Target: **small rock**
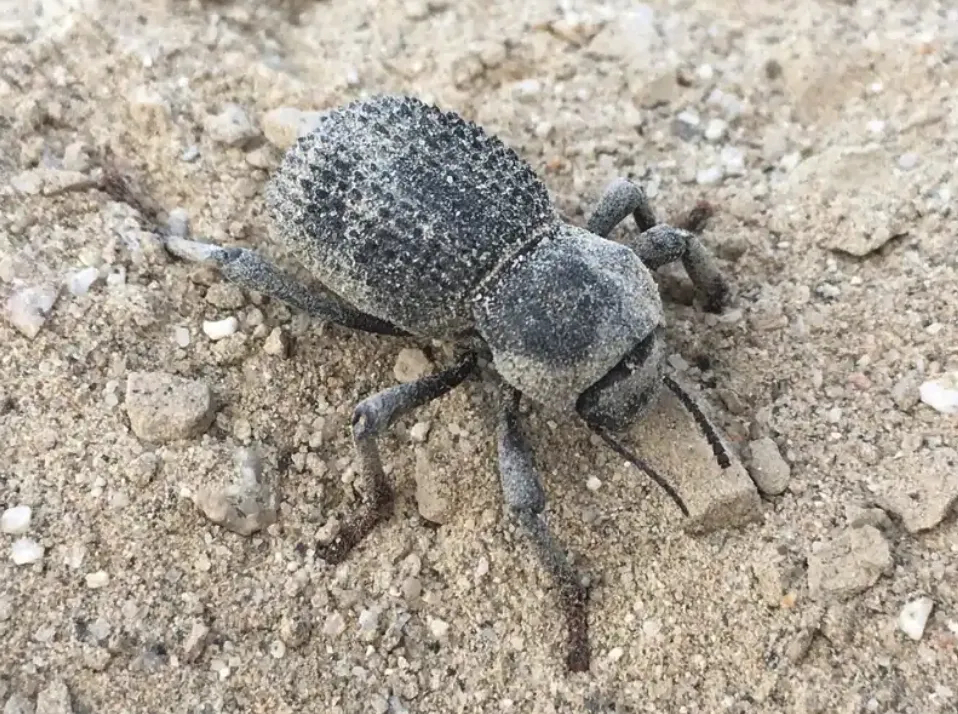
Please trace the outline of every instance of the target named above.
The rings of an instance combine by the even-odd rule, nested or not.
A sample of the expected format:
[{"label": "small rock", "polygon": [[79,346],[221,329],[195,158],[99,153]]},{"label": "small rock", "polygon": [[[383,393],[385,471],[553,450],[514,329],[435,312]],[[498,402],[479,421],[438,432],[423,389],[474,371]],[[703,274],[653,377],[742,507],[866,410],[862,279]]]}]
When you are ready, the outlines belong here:
[{"label": "small rock", "polygon": [[98,268],[91,266],[70,274],[66,282],[67,287],[70,293],[75,296],[80,296],[85,295],[99,278],[100,274]]},{"label": "small rock", "polygon": [[339,612],[332,612],[327,618],[323,627],[323,633],[328,636],[333,637],[337,637],[345,631],[346,625],[344,618]]},{"label": "small rock", "polygon": [[433,369],[433,365],[421,349],[409,348],[404,348],[398,355],[394,367],[394,375],[397,380],[404,383],[414,381],[430,373]]},{"label": "small rock", "polygon": [[132,428],[136,436],[146,441],[158,443],[189,439],[204,433],[211,424],[214,417],[214,405],[211,391],[205,383],[161,372],[135,372],[128,375],[126,391],[126,407]]},{"label": "small rock", "polygon": [[191,335],[189,329],[184,326],[176,326],[174,329],[174,341],[177,346],[184,349],[188,347],[191,343]]},{"label": "small rock", "polygon": [[418,510],[421,517],[430,522],[440,524],[446,523],[450,516],[450,504],[445,492],[444,486],[436,476],[432,463],[424,449],[420,448],[416,452],[415,478],[416,482],[416,498]]},{"label": "small rock", "polygon": [[906,604],[902,609],[898,618],[898,626],[900,630],[913,640],[918,641],[922,639],[927,621],[934,607],[934,603],[929,597],[921,597]]},{"label": "small rock", "polygon": [[907,171],[916,168],[920,162],[920,156],[914,152],[907,152],[898,157],[898,167]]},{"label": "small rock", "polygon": [[695,178],[696,182],[700,185],[713,185],[722,181],[724,174],[722,167],[718,166],[712,166],[705,169],[698,171]]},{"label": "small rock", "polygon": [[0,531],[6,534],[15,535],[22,535],[26,533],[30,525],[32,513],[32,509],[28,506],[15,506],[5,510],[0,518]]},{"label": "small rock", "polygon": [[7,317],[11,324],[22,334],[31,340],[35,338],[46,321],[57,299],[59,291],[54,285],[41,285],[22,289],[14,293],[8,300],[6,306]]},{"label": "small rock", "polygon": [[219,282],[212,285],[208,288],[205,297],[206,302],[219,308],[224,309],[235,310],[243,307],[246,301],[242,289],[235,284],[223,282]]},{"label": "small rock", "polygon": [[280,636],[283,642],[291,648],[295,649],[300,647],[308,641],[311,630],[311,625],[310,621],[307,617],[301,616],[294,617],[288,616],[284,616],[281,621],[280,628]]},{"label": "small rock", "polygon": [[71,191],[85,190],[94,186],[95,182],[91,177],[84,173],[64,169],[38,168],[23,172],[12,179],[11,184],[17,191],[26,195],[34,195],[55,196]]},{"label": "small rock", "polygon": [[299,138],[315,129],[321,116],[321,112],[311,111],[305,111],[291,107],[281,107],[270,111],[263,116],[262,123],[263,133],[268,141],[281,150],[285,150],[292,146]]},{"label": "small rock", "polygon": [[430,617],[428,619],[428,627],[431,634],[435,640],[442,640],[447,637],[450,627],[448,623],[438,618]]},{"label": "small rock", "polygon": [[290,346],[288,337],[281,327],[275,327],[268,336],[263,345],[263,351],[267,354],[284,358],[288,356]]},{"label": "small rock", "polygon": [[205,129],[213,141],[230,146],[242,146],[258,136],[258,132],[253,125],[249,117],[243,108],[236,104],[228,103],[221,110],[219,114],[207,116],[205,123]]},{"label": "small rock", "polygon": [[210,520],[233,532],[247,536],[271,525],[277,519],[278,497],[275,486],[271,479],[264,479],[262,461],[252,449],[240,448],[235,454],[236,477],[229,483],[201,487],[196,498],[196,504]]},{"label": "small rock", "polygon": [[100,570],[86,575],[85,580],[87,587],[94,589],[99,589],[104,587],[109,584],[110,577],[108,573],[102,570]]},{"label": "small rock", "polygon": [[190,229],[189,224],[189,214],[184,208],[176,208],[171,210],[167,218],[167,228],[170,235],[181,238],[186,238],[189,234]]},{"label": "small rock", "polygon": [[39,692],[37,699],[35,714],[72,714],[73,710],[70,693],[65,683],[59,680],[55,680]]},{"label": "small rock", "polygon": [[416,604],[418,603],[422,593],[422,588],[421,581],[415,577],[407,577],[402,584],[402,592],[407,604]]},{"label": "small rock", "polygon": [[938,412],[945,414],[958,414],[958,371],[944,373],[935,379],[924,382],[920,385],[919,394],[922,402]]},{"label": "small rock", "polygon": [[428,435],[431,425],[429,421],[422,421],[416,423],[409,431],[409,435],[412,440],[418,443],[424,443]]},{"label": "small rock", "polygon": [[11,559],[15,565],[25,565],[37,562],[43,558],[45,550],[43,546],[32,539],[26,538],[21,538],[13,542],[11,549]]},{"label": "small rock", "polygon": [[380,615],[379,611],[375,609],[363,609],[358,618],[358,633],[361,640],[368,642],[374,640],[378,634]]},{"label": "small rock", "polygon": [[775,441],[769,437],[764,437],[750,442],[749,447],[751,456],[749,464],[749,472],[758,489],[763,493],[769,495],[779,495],[786,490],[791,473],[789,464],[782,457]]},{"label": "small rock", "polygon": [[944,519],[958,501],[958,451],[951,448],[941,447],[931,451],[923,450],[908,455],[896,464],[894,476],[878,484],[878,502],[883,508],[896,514],[910,533],[917,533],[935,528]]},{"label": "small rock", "polygon": [[841,598],[850,597],[863,592],[874,585],[882,575],[892,567],[893,563],[888,544],[879,530],[868,525],[847,530],[839,537],[808,556],[808,581],[810,593],[814,599],[830,596]]},{"label": "small rock", "polygon": [[722,149],[720,157],[725,174],[731,176],[742,176],[745,172],[745,155],[743,150],[737,147],[730,146]]},{"label": "small rock", "polygon": [[902,411],[908,412],[918,404],[920,400],[920,380],[917,372],[912,372],[907,374],[897,381],[890,391],[891,396],[897,408]]},{"label": "small rock", "polygon": [[90,147],[83,142],[77,141],[65,146],[62,163],[64,169],[80,173],[88,171],[91,165],[90,156]]},{"label": "small rock", "polygon": [[803,628],[789,643],[785,650],[786,657],[794,664],[800,664],[806,657],[816,636],[816,630],[807,628]]},{"label": "small rock", "polygon": [[202,327],[203,331],[211,341],[216,341],[221,340],[230,336],[236,333],[239,327],[238,319],[234,316],[215,321],[204,321]]},{"label": "small rock", "polygon": [[727,122],[721,119],[715,118],[710,120],[705,131],[705,137],[708,141],[715,142],[719,141],[725,136],[728,126]]},{"label": "small rock", "polygon": [[590,476],[586,481],[586,485],[587,489],[594,492],[599,490],[602,485],[602,481],[598,477],[594,476]]}]

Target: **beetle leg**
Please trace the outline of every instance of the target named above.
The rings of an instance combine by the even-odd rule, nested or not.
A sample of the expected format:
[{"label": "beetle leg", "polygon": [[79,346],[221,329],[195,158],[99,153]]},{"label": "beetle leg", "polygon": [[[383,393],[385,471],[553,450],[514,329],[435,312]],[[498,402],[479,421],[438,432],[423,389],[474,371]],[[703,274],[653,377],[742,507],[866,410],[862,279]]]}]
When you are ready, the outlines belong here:
[{"label": "beetle leg", "polygon": [[463,355],[453,367],[411,382],[394,386],[365,399],[356,406],[352,419],[352,431],[359,462],[358,474],[363,501],[358,510],[346,521],[335,539],[328,546],[317,548],[317,556],[333,564],[341,563],[351,550],[371,532],[378,522],[388,517],[392,507],[392,490],[383,471],[376,439],[399,418],[411,411],[444,395],[460,384],[476,369],[476,354],[469,352]]},{"label": "beetle leg", "polygon": [[568,634],[567,666],[570,671],[580,672],[589,670],[590,656],[587,614],[588,591],[569,562],[563,550],[550,533],[543,514],[546,504],[544,491],[533,462],[532,452],[518,425],[519,392],[511,387],[503,386],[497,434],[500,473],[503,493],[506,504],[532,542],[540,562],[550,573],[559,589],[566,617]]},{"label": "beetle leg", "polygon": [[641,232],[640,236],[626,240],[625,244],[633,250],[650,270],[655,270],[668,263],[681,260],[692,282],[706,296],[705,310],[719,313],[728,299],[729,288],[714,259],[697,234],[703,230],[712,210],[707,204],[700,204],[683,219],[679,227],[658,223],[644,191],[638,186],[623,177],[612,182],[604,192],[587,224],[587,230],[606,238],[614,227],[632,213]]},{"label": "beetle leg", "polygon": [[166,247],[172,254],[187,260],[215,265],[227,279],[241,286],[280,301],[316,317],[330,321],[344,327],[377,334],[400,336],[409,334],[380,319],[361,312],[333,293],[319,286],[308,287],[255,252],[240,248],[225,248],[212,244],[171,236],[166,239]]}]

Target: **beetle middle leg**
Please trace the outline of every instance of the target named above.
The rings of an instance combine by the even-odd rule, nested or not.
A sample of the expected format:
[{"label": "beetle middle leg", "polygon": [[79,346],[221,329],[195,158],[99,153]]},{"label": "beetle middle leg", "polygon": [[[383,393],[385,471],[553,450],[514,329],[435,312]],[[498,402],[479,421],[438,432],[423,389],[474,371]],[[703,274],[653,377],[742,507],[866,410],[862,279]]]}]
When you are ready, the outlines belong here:
[{"label": "beetle middle leg", "polygon": [[359,475],[362,500],[360,507],[343,525],[335,539],[327,546],[317,548],[317,556],[332,564],[337,564],[343,561],[350,551],[364,539],[380,521],[388,517],[392,507],[393,494],[384,472],[376,439],[400,417],[417,408],[444,395],[463,382],[476,368],[476,353],[468,352],[459,358],[454,366],[437,373],[425,376],[415,381],[394,386],[365,399],[356,406],[352,418],[352,432],[359,463]]},{"label": "beetle middle leg", "polygon": [[691,280],[705,295],[705,309],[711,312],[720,312],[728,298],[729,288],[714,259],[697,234],[703,230],[710,212],[700,205],[690,213],[679,227],[658,223],[645,193],[639,186],[628,180],[620,178],[612,182],[604,192],[588,221],[587,230],[605,238],[627,215],[632,214],[642,234],[625,242],[636,253],[651,271],[671,262],[681,260]]},{"label": "beetle middle leg", "polygon": [[497,434],[500,474],[505,502],[531,541],[541,563],[553,578],[558,587],[566,617],[568,636],[567,666],[570,671],[580,672],[589,670],[590,654],[587,614],[588,591],[581,583],[578,575],[569,562],[561,547],[554,539],[544,519],[545,494],[533,462],[532,452],[518,425],[519,391],[503,384]]},{"label": "beetle middle leg", "polygon": [[209,243],[189,240],[177,237],[167,237],[165,246],[172,254],[190,261],[215,265],[227,279],[241,286],[285,303],[316,317],[330,321],[344,327],[382,335],[405,336],[406,332],[384,321],[360,311],[330,291],[318,286],[308,287],[255,252],[241,248],[225,248]]}]

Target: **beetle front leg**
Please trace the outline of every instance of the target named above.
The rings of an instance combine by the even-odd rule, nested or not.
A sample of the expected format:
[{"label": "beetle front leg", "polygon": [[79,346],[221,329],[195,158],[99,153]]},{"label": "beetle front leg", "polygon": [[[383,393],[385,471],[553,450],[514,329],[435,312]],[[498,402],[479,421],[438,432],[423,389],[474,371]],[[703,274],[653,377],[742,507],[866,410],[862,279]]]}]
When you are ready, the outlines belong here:
[{"label": "beetle front leg", "polygon": [[631,213],[642,234],[625,242],[652,271],[668,263],[680,260],[693,283],[705,296],[705,310],[719,313],[726,303],[730,290],[713,257],[697,234],[704,229],[712,210],[705,204],[699,204],[682,220],[678,227],[658,223],[645,192],[637,185],[622,177],[612,182],[604,192],[587,224],[587,230],[604,237]]},{"label": "beetle front leg", "polygon": [[404,336],[408,333],[375,317],[366,314],[358,310],[333,293],[319,286],[308,287],[255,252],[241,248],[225,248],[212,244],[171,236],[166,239],[166,247],[169,252],[185,260],[213,265],[231,282],[285,303],[316,317],[335,323],[344,327],[382,335]]},{"label": "beetle front leg", "polygon": [[393,497],[392,490],[384,473],[376,439],[398,419],[409,412],[444,395],[460,384],[476,369],[476,357],[474,353],[465,353],[453,367],[408,383],[391,387],[360,402],[354,410],[352,420],[352,432],[359,463],[359,475],[362,502],[356,513],[346,521],[330,545],[317,548],[317,556],[332,564],[341,563],[353,548],[361,542],[374,528],[376,524],[390,515]]},{"label": "beetle front leg", "polygon": [[568,648],[566,659],[568,670],[575,672],[588,671],[590,664],[587,610],[588,592],[560,546],[554,539],[544,519],[545,494],[535,468],[531,451],[518,426],[519,391],[504,385],[498,425],[498,450],[502,488],[506,504],[532,542],[539,560],[553,578],[558,588],[567,620]]}]

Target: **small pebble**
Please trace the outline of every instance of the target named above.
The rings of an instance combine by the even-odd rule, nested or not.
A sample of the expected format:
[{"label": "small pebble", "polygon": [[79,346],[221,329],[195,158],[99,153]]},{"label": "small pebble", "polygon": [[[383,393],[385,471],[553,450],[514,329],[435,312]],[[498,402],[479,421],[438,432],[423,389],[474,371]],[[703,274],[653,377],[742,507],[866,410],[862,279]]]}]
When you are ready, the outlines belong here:
[{"label": "small pebble", "polygon": [[135,372],[128,375],[125,399],[125,405],[133,432],[141,439],[152,442],[168,442],[193,438],[205,432],[214,419],[214,405],[211,391],[205,383],[160,372]]},{"label": "small pebble", "polygon": [[721,152],[721,160],[724,168],[725,174],[733,176],[739,176],[745,174],[745,156],[743,150],[737,147],[724,147]]},{"label": "small pebble", "polygon": [[922,402],[936,411],[945,414],[958,414],[958,371],[945,373],[934,379],[922,383],[919,388],[919,395]]},{"label": "small pebble", "polygon": [[86,574],[85,581],[88,588],[97,589],[104,587],[109,583],[110,577],[108,573],[102,570]]},{"label": "small pebble", "polygon": [[261,459],[255,450],[244,447],[237,450],[234,455],[234,473],[227,481],[204,484],[197,492],[195,503],[209,520],[233,532],[247,536],[269,527],[277,520],[278,496],[273,472],[266,474]]},{"label": "small pebble", "polygon": [[14,293],[8,300],[6,306],[7,318],[14,327],[30,340],[35,338],[46,321],[58,297],[58,289],[50,284],[22,289]]},{"label": "small pebble", "polygon": [[876,134],[880,134],[884,132],[886,126],[884,121],[878,119],[869,121],[867,125],[867,129],[869,133]]},{"label": "small pebble", "polygon": [[409,430],[409,435],[412,440],[419,443],[425,442],[431,427],[430,422],[426,421],[418,422]]},{"label": "small pebble", "polygon": [[713,185],[719,183],[724,178],[723,169],[718,166],[713,166],[697,172],[695,180],[700,185]]},{"label": "small pebble", "polygon": [[907,152],[898,157],[898,166],[903,170],[910,170],[916,168],[920,162],[920,156],[914,152]]},{"label": "small pebble", "polygon": [[202,327],[203,331],[211,340],[215,341],[223,339],[236,333],[238,329],[239,325],[237,318],[231,315],[230,317],[215,321],[204,321]]},{"label": "small pebble", "polygon": [[243,108],[236,104],[231,103],[224,105],[219,114],[208,116],[205,122],[205,129],[213,141],[230,146],[239,146],[245,144],[258,135],[258,131],[254,127],[249,117]]},{"label": "small pebble", "polygon": [[47,686],[38,693],[35,714],[73,714],[73,709],[70,692],[66,684],[59,680],[54,680]]},{"label": "small pebble", "polygon": [[263,349],[265,353],[274,356],[286,358],[289,352],[289,339],[281,327],[276,326],[270,333],[264,342]]},{"label": "small pebble", "polygon": [[26,538],[21,538],[13,542],[11,549],[11,559],[15,565],[22,565],[31,564],[37,562],[43,558],[45,550],[43,546],[32,539]]},{"label": "small pebble", "polygon": [[763,493],[769,495],[779,495],[785,491],[788,486],[791,473],[790,466],[783,458],[775,441],[768,436],[752,441],[749,445],[750,454],[749,473],[759,490]]},{"label": "small pebble", "polygon": [[405,348],[399,352],[394,367],[394,375],[398,382],[406,383],[414,381],[432,372],[433,366],[425,354],[421,349],[409,348]]},{"label": "small pebble", "polygon": [[594,492],[600,489],[602,485],[602,481],[596,476],[592,476],[587,479],[586,485],[587,489]]},{"label": "small pebble", "polygon": [[436,640],[443,640],[448,634],[450,627],[448,623],[438,618],[430,617],[428,620],[428,627],[431,634]]},{"label": "small pebble", "polygon": [[934,607],[934,603],[929,597],[922,597],[908,603],[902,608],[898,620],[898,626],[900,630],[913,640],[918,641],[922,639],[927,621]]},{"label": "small pebble", "polygon": [[323,631],[325,635],[334,637],[338,636],[344,632],[346,628],[346,624],[344,619],[341,614],[337,612],[334,612],[328,616],[323,627]]},{"label": "small pebble", "polygon": [[186,238],[189,234],[189,214],[184,208],[176,208],[169,212],[167,220],[167,227],[170,235],[175,237]]},{"label": "small pebble", "polygon": [[270,143],[281,150],[286,150],[302,136],[315,128],[322,113],[314,111],[305,111],[291,107],[280,107],[267,112],[262,119],[263,134]]},{"label": "small pebble", "polygon": [[3,533],[13,535],[22,535],[26,533],[30,526],[32,511],[29,506],[16,506],[5,510],[0,518],[0,529]]},{"label": "small pebble", "polygon": [[284,642],[280,640],[274,640],[270,645],[269,650],[272,657],[276,659],[282,659],[286,653],[286,646]]},{"label": "small pebble", "polygon": [[95,267],[91,266],[72,273],[67,280],[67,287],[70,293],[75,296],[81,296],[87,293],[100,276],[99,270]]},{"label": "small pebble", "polygon": [[174,328],[174,341],[179,347],[184,348],[188,347],[191,342],[191,337],[189,329],[183,326],[178,326]]},{"label": "small pebble", "polygon": [[707,141],[715,142],[719,141],[725,136],[728,126],[727,122],[719,118],[715,118],[709,121],[704,134]]}]

